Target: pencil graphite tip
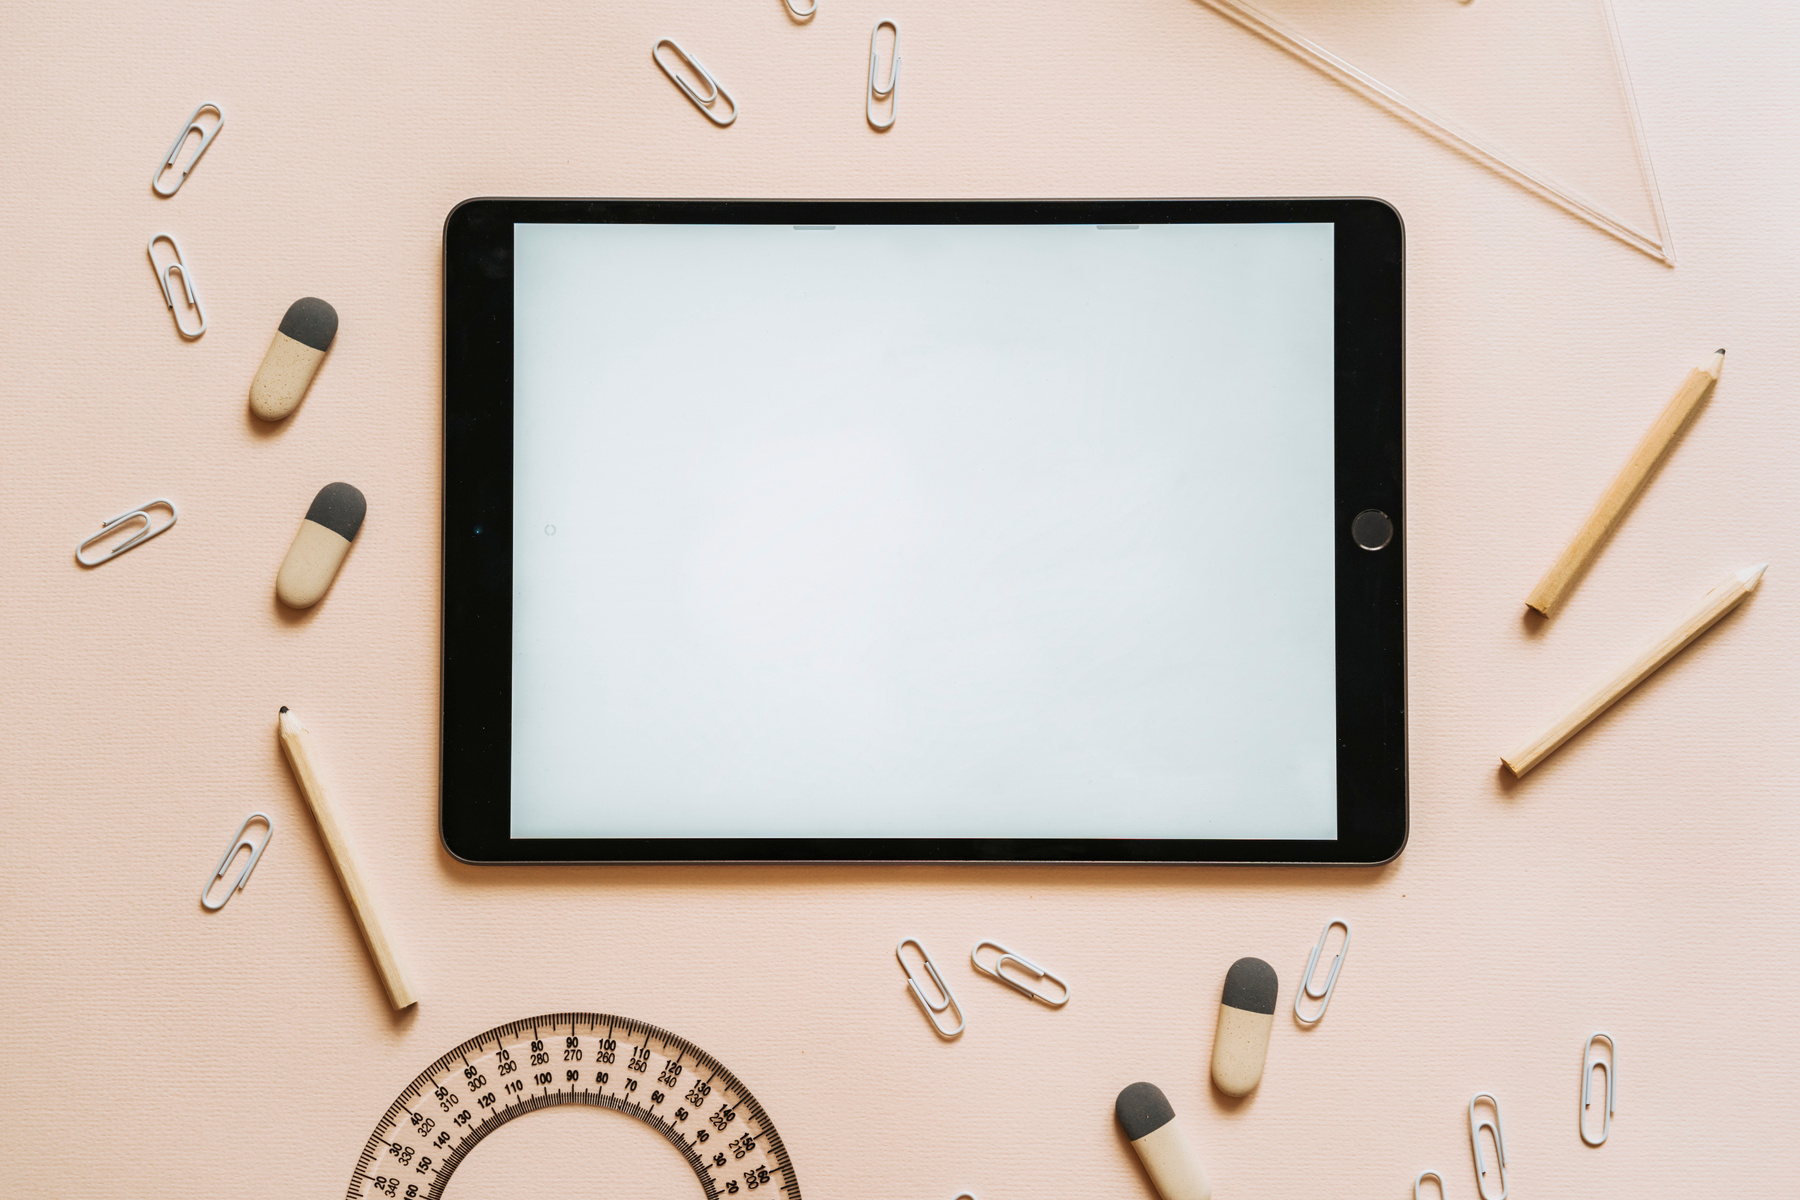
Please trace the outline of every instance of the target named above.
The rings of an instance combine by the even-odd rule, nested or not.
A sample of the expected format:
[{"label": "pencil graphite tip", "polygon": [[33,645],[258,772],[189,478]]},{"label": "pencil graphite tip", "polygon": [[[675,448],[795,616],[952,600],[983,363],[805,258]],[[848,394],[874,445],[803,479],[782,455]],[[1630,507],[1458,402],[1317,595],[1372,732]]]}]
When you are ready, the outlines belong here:
[{"label": "pencil graphite tip", "polygon": [[1721,347],[1712,357],[1703,369],[1708,374],[1716,381],[1720,376],[1726,351]]},{"label": "pencil graphite tip", "polygon": [[286,714],[289,710],[288,706],[283,705],[279,708],[279,713]]},{"label": "pencil graphite tip", "polygon": [[1765,563],[1747,567],[1737,573],[1737,578],[1749,590],[1755,590],[1769,564]]}]

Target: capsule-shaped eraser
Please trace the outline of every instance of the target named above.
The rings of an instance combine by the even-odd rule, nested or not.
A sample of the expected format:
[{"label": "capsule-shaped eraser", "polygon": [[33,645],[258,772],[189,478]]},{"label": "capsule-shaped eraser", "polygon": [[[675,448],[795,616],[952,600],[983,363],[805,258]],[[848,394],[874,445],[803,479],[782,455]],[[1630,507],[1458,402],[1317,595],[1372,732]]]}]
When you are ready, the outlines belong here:
[{"label": "capsule-shaped eraser", "polygon": [[263,420],[277,421],[287,417],[300,403],[337,332],[338,318],[334,308],[322,299],[306,297],[294,302],[287,310],[250,388],[249,401],[252,413]]},{"label": "capsule-shaped eraser", "polygon": [[282,603],[297,610],[307,608],[317,603],[327,592],[363,521],[366,511],[366,497],[349,483],[335,482],[323,487],[313,501],[278,572],[276,591]]},{"label": "capsule-shaped eraser", "polygon": [[1227,972],[1217,1023],[1211,1066],[1212,1079],[1219,1090],[1230,1096],[1243,1096],[1255,1088],[1262,1077],[1278,991],[1277,972],[1267,962],[1250,956],[1237,960]]},{"label": "capsule-shaped eraser", "polygon": [[1175,1123],[1173,1109],[1163,1092],[1153,1084],[1140,1082],[1126,1086],[1115,1102],[1115,1117],[1143,1164],[1162,1200],[1210,1200],[1210,1184],[1195,1152],[1180,1126]]}]

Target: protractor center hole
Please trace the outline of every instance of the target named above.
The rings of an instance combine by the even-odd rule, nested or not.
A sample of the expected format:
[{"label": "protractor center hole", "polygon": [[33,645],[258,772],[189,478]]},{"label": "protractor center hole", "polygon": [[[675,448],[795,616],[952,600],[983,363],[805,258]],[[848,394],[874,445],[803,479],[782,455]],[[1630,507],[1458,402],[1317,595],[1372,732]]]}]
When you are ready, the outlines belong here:
[{"label": "protractor center hole", "polygon": [[444,1193],[445,1200],[487,1200],[504,1197],[543,1196],[599,1197],[608,1200],[692,1200],[705,1193],[680,1151],[653,1129],[625,1113],[583,1104],[569,1104],[527,1113],[492,1130],[456,1169]]}]

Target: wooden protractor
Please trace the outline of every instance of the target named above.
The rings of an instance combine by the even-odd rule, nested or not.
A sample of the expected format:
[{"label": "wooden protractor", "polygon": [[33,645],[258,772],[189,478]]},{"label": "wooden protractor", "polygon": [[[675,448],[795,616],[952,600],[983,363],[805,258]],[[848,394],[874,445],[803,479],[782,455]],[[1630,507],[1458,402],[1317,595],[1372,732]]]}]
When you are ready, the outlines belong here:
[{"label": "wooden protractor", "polygon": [[482,1138],[514,1118],[554,1105],[583,1104],[614,1109],[643,1121],[677,1147],[699,1181],[707,1200],[758,1193],[800,1200],[800,1190],[781,1138],[756,1098],[718,1061],[686,1040],[653,1025],[608,1014],[562,1013],[524,1019],[487,1031],[446,1053],[411,1082],[378,1122],[356,1166],[347,1194],[350,1200],[439,1200],[457,1167]]}]

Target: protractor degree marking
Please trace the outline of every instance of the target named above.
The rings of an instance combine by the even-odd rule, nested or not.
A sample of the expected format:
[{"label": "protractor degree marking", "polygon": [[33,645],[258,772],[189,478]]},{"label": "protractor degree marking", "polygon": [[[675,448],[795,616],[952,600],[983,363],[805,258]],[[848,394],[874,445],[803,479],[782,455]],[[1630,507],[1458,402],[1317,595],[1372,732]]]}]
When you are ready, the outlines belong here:
[{"label": "protractor degree marking", "polygon": [[[525,1019],[487,1031],[446,1054],[413,1081],[389,1107],[365,1148],[347,1191],[350,1198],[399,1197],[402,1183],[416,1200],[439,1200],[456,1168],[487,1134],[516,1117],[547,1107],[573,1103],[609,1108],[637,1118],[675,1145],[700,1182],[707,1200],[723,1200],[711,1170],[718,1166],[721,1181],[737,1195],[733,1171],[760,1174],[762,1187],[777,1183],[770,1175],[786,1176],[777,1189],[800,1200],[799,1187],[780,1136],[755,1097],[721,1062],[685,1039],[651,1023],[596,1013],[567,1013]],[[495,1054],[510,1047],[530,1055],[520,1043],[528,1030],[541,1045],[543,1027],[576,1029],[584,1021],[592,1033],[604,1019],[610,1040],[626,1032],[627,1047],[640,1034],[645,1059],[654,1040],[669,1063],[692,1066],[696,1077],[703,1072],[710,1099],[745,1117],[742,1126],[718,1130],[719,1150],[701,1142],[713,1138],[700,1122],[689,1140],[667,1115],[653,1112],[660,1102],[642,1103],[626,1090],[607,1095],[596,1076],[592,1092],[579,1077],[564,1090],[544,1085],[538,1097],[514,1092],[496,1108],[497,1094],[466,1087],[468,1109],[456,1088],[468,1080],[441,1081],[459,1059],[468,1070],[470,1051],[480,1057],[491,1039]],[[757,1142],[751,1154],[721,1165],[717,1161],[734,1134]],[[421,1115],[407,1103],[424,1097],[429,1089],[441,1112]],[[478,1120],[469,1120],[483,1099],[489,1101]],[[461,1136],[454,1142],[438,1140],[460,1128]],[[380,1135],[389,1127],[399,1131],[391,1140]],[[382,1157],[383,1147],[394,1157],[391,1166]],[[430,1180],[425,1192],[418,1192],[418,1180]],[[361,1169],[376,1163],[376,1175]],[[751,1178],[748,1191],[760,1182]]]}]

